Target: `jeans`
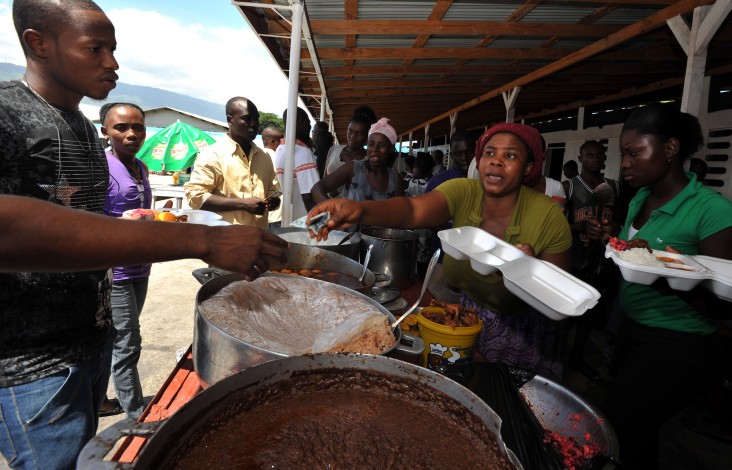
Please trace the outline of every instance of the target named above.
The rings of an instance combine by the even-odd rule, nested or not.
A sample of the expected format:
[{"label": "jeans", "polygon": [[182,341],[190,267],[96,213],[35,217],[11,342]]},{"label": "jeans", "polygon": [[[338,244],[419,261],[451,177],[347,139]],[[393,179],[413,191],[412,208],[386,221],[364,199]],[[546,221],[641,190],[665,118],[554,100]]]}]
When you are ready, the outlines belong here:
[{"label": "jeans", "polygon": [[46,377],[22,385],[0,388],[0,451],[12,469],[74,469],[78,455],[86,443],[96,434],[98,422],[98,411],[106,391],[110,370],[111,341],[108,341],[103,351],[93,358]]},{"label": "jeans", "polygon": [[143,277],[134,279],[113,282],[111,298],[113,324],[117,332],[113,345],[111,374],[116,394],[122,407],[130,419],[137,420],[144,409],[144,397],[137,367],[141,352],[141,338],[139,318],[146,298],[149,277]]}]

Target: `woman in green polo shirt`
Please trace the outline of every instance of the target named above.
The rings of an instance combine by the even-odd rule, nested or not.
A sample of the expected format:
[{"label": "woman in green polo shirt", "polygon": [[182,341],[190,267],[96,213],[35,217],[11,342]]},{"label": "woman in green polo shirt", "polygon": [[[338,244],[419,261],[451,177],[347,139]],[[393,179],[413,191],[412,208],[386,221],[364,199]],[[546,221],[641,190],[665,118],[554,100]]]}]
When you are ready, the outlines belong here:
[{"label": "woman in green polo shirt", "polygon": [[[551,262],[563,269],[570,271],[571,233],[566,219],[559,207],[552,199],[523,185],[523,180],[531,172],[534,156],[544,152],[541,134],[533,127],[521,124],[503,123],[492,127],[479,139],[475,154],[479,161],[480,180],[460,178],[447,181],[431,192],[412,198],[393,198],[382,201],[355,202],[341,199],[323,201],[310,212],[311,216],[327,210],[333,215],[322,235],[329,230],[348,227],[356,223],[406,229],[438,227],[453,219],[453,227],[470,226],[478,227],[520,248],[529,255]],[[478,338],[478,350],[487,360],[530,369],[543,375],[560,378],[562,373],[560,352],[563,339],[563,324],[546,318],[507,290],[499,271],[485,277],[472,270],[468,261],[458,261],[446,255],[443,262],[445,277],[450,284],[463,290],[464,295],[461,302],[477,309],[485,327]]]},{"label": "woman in green polo shirt", "polygon": [[[689,292],[670,290],[665,281],[649,286],[623,281],[619,295],[623,314],[613,366],[616,376],[604,409],[620,440],[621,459],[625,468],[658,468],[658,432],[661,425],[696,400],[713,377],[718,351],[715,314],[730,311],[731,303],[722,301],[701,286]],[[620,138],[621,166],[625,180],[634,188],[640,188],[630,204],[626,220],[619,236],[622,240],[645,239],[652,249],[666,250],[669,246],[688,256],[700,254],[732,260],[732,202],[701,184],[693,173],[684,172],[682,163],[703,146],[702,130],[696,118],[669,105],[654,104],[635,110],[625,122]]]}]

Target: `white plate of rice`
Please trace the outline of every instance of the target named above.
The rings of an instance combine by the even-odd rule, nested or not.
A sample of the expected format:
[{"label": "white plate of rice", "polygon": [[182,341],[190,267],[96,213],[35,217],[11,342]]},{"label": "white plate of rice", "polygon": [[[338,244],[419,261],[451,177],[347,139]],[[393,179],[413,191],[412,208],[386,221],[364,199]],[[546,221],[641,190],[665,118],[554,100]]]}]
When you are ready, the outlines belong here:
[{"label": "white plate of rice", "polygon": [[606,257],[611,258],[619,268],[623,277],[627,281],[646,285],[650,285],[661,277],[666,277],[669,285],[672,289],[687,291],[692,289],[703,280],[710,277],[709,270],[695,261],[691,257],[683,255],[655,249],[651,252],[644,248],[633,248],[619,252],[608,245],[606,249]]}]

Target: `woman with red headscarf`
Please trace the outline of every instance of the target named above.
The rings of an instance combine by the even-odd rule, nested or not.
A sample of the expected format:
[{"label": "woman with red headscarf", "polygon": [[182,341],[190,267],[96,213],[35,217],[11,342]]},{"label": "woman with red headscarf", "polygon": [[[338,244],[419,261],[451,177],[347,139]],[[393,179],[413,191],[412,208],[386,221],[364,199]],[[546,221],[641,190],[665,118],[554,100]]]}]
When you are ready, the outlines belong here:
[{"label": "woman with red headscarf", "polygon": [[[404,229],[436,227],[452,219],[454,227],[474,226],[517,246],[528,255],[550,262],[565,270],[570,270],[571,233],[567,221],[560,208],[548,197],[523,185],[524,178],[531,173],[536,155],[543,155],[544,150],[540,133],[531,126],[504,122],[492,127],[481,136],[476,151],[480,180],[461,178],[447,181],[431,192],[412,198],[394,198],[382,201],[357,202],[341,199],[328,200],[319,204],[310,212],[310,216],[326,211],[331,212],[331,219],[318,235],[324,238],[329,230],[346,228],[357,223]],[[484,326],[478,340],[478,350],[486,360],[528,369],[553,378],[561,378],[562,371],[561,350],[563,329],[562,324],[543,316],[507,290],[500,272],[484,276],[472,270],[468,261],[458,261],[445,254],[443,268],[447,282],[463,291],[461,303],[477,309]]]}]

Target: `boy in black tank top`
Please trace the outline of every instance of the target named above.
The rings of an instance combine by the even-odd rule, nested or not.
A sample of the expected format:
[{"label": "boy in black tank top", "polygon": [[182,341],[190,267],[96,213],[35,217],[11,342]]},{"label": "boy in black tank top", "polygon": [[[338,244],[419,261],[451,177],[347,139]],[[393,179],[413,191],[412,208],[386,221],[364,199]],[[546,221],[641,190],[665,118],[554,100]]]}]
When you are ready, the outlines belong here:
[{"label": "boy in black tank top", "polygon": [[581,173],[563,183],[567,196],[566,213],[573,237],[572,254],[572,262],[573,274],[599,290],[602,295],[598,305],[577,319],[575,338],[569,359],[569,366],[593,380],[599,381],[603,378],[598,372],[587,364],[584,358],[584,350],[592,328],[605,323],[605,313],[612,304],[614,287],[617,282],[616,276],[609,267],[604,256],[606,238],[618,231],[613,216],[614,204],[618,197],[618,186],[616,181],[606,178],[602,175],[606,154],[604,146],[596,141],[587,141],[580,148],[579,161],[581,165]]}]

